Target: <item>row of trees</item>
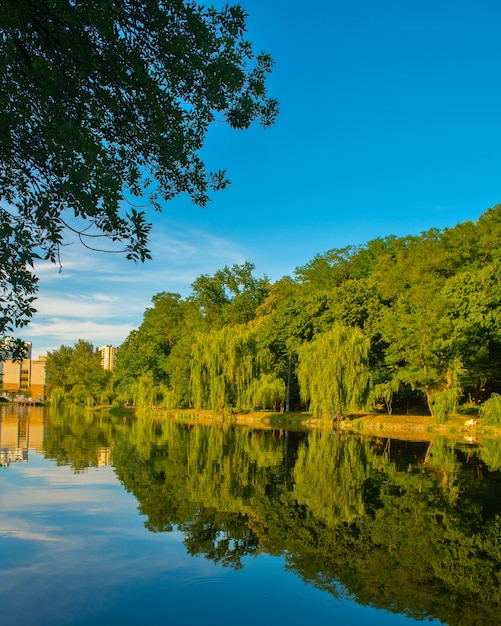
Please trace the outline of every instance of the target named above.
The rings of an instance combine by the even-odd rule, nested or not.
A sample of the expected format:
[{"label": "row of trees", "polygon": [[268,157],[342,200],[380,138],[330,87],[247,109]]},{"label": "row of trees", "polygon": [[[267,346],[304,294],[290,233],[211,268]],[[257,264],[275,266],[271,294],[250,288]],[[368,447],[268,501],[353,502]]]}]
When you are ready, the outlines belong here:
[{"label": "row of trees", "polygon": [[[119,349],[111,388],[119,401],[141,406],[187,407],[217,410],[277,407],[284,402],[286,410],[305,406],[318,417],[383,405],[389,413],[401,408],[426,409],[440,421],[464,403],[476,407],[501,390],[501,253],[501,205],[485,212],[476,223],[466,222],[442,231],[433,229],[418,236],[377,238],[366,244],[328,251],[295,271],[294,278],[285,277],[272,284],[266,277],[256,279],[250,262],[196,278],[189,297],[163,291],[154,296],[139,328],[131,333]],[[51,382],[56,353],[49,355],[47,370]]]}]

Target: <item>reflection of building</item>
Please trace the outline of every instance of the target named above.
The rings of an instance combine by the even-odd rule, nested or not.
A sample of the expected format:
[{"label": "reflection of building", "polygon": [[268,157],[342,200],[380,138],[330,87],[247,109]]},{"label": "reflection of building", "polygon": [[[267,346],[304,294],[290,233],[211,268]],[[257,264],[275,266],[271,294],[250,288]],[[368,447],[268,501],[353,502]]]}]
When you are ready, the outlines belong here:
[{"label": "reflection of building", "polygon": [[26,358],[20,362],[8,360],[3,363],[2,387],[4,391],[28,395],[34,398],[44,398],[46,386],[45,383],[45,365],[47,357],[45,356],[36,359],[32,359],[32,352],[31,343],[26,343],[28,350]]},{"label": "reflection of building", "polygon": [[101,354],[101,365],[104,370],[113,370],[115,365],[116,353],[116,348],[110,345],[104,345],[98,348]]},{"label": "reflection of building", "polygon": [[98,467],[107,466],[111,466],[111,447],[100,447],[97,451],[97,463]]},{"label": "reflection of building", "polygon": [[0,466],[6,467],[12,463],[17,462],[28,462],[28,449],[14,448],[16,449],[6,448],[0,448]]},{"label": "reflection of building", "polygon": [[43,450],[43,409],[35,408],[19,408],[11,406],[0,407],[0,466],[8,466],[11,462],[28,462],[28,449],[34,449],[37,451]]}]

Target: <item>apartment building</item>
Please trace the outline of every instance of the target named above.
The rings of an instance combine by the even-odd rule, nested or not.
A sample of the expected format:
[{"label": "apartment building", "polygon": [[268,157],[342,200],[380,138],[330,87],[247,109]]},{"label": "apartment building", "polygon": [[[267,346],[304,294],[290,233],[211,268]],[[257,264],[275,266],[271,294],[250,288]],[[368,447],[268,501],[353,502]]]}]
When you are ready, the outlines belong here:
[{"label": "apartment building", "polygon": [[113,370],[115,366],[115,362],[117,349],[110,345],[104,345],[98,348],[101,354],[101,365],[104,370]]},{"label": "apartment building", "polygon": [[3,392],[21,394],[38,399],[39,398],[44,399],[46,391],[45,372],[46,356],[39,357],[36,359],[32,359],[32,348],[31,343],[27,342],[28,350],[26,358],[20,362],[10,360],[3,362],[2,373],[2,386]]}]

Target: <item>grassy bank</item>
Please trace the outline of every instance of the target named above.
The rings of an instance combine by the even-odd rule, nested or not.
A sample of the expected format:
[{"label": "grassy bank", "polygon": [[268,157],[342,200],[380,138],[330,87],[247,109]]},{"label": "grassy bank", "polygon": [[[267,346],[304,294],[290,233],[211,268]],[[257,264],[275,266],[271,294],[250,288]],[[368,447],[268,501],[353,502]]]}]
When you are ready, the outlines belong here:
[{"label": "grassy bank", "polygon": [[284,413],[265,411],[256,411],[240,412],[228,411],[218,414],[203,410],[161,410],[151,409],[146,411],[134,411],[139,416],[147,416],[154,419],[173,419],[188,423],[222,423],[244,425],[249,425],[255,428],[274,429],[278,428],[304,430],[309,429],[326,429],[359,434],[375,435],[402,439],[427,440],[437,436],[443,436],[460,440],[473,441],[481,437],[501,437],[501,428],[489,426],[476,419],[476,425],[467,425],[468,418],[463,415],[455,416],[444,423],[436,423],[432,417],[420,415],[391,415],[372,413],[364,413],[347,415],[340,421],[324,418],[317,419],[307,412],[294,412]]},{"label": "grassy bank", "polygon": [[404,439],[421,439],[426,440],[438,435],[465,441],[474,441],[482,437],[501,437],[501,429],[484,424],[478,419],[475,425],[469,425],[465,416],[456,416],[443,423],[436,423],[431,416],[418,416],[400,415],[386,416],[369,414],[362,416],[351,417],[341,423],[340,429],[344,431]]}]

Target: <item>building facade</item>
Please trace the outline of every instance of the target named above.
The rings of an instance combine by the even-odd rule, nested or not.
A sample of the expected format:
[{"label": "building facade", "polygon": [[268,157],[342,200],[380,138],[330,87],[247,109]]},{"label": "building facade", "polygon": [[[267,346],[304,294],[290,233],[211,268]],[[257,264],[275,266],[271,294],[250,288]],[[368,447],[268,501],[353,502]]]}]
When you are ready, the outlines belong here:
[{"label": "building facade", "polygon": [[115,366],[115,362],[117,349],[110,345],[104,345],[98,348],[100,352],[101,356],[101,365],[104,370],[113,370]]},{"label": "building facade", "polygon": [[4,393],[7,392],[11,394],[21,394],[25,396],[44,400],[46,392],[46,379],[45,366],[47,357],[43,356],[36,359],[32,359],[32,347],[30,343],[27,343],[28,348],[27,357],[20,362],[10,360],[3,362],[2,375],[2,388]]}]

